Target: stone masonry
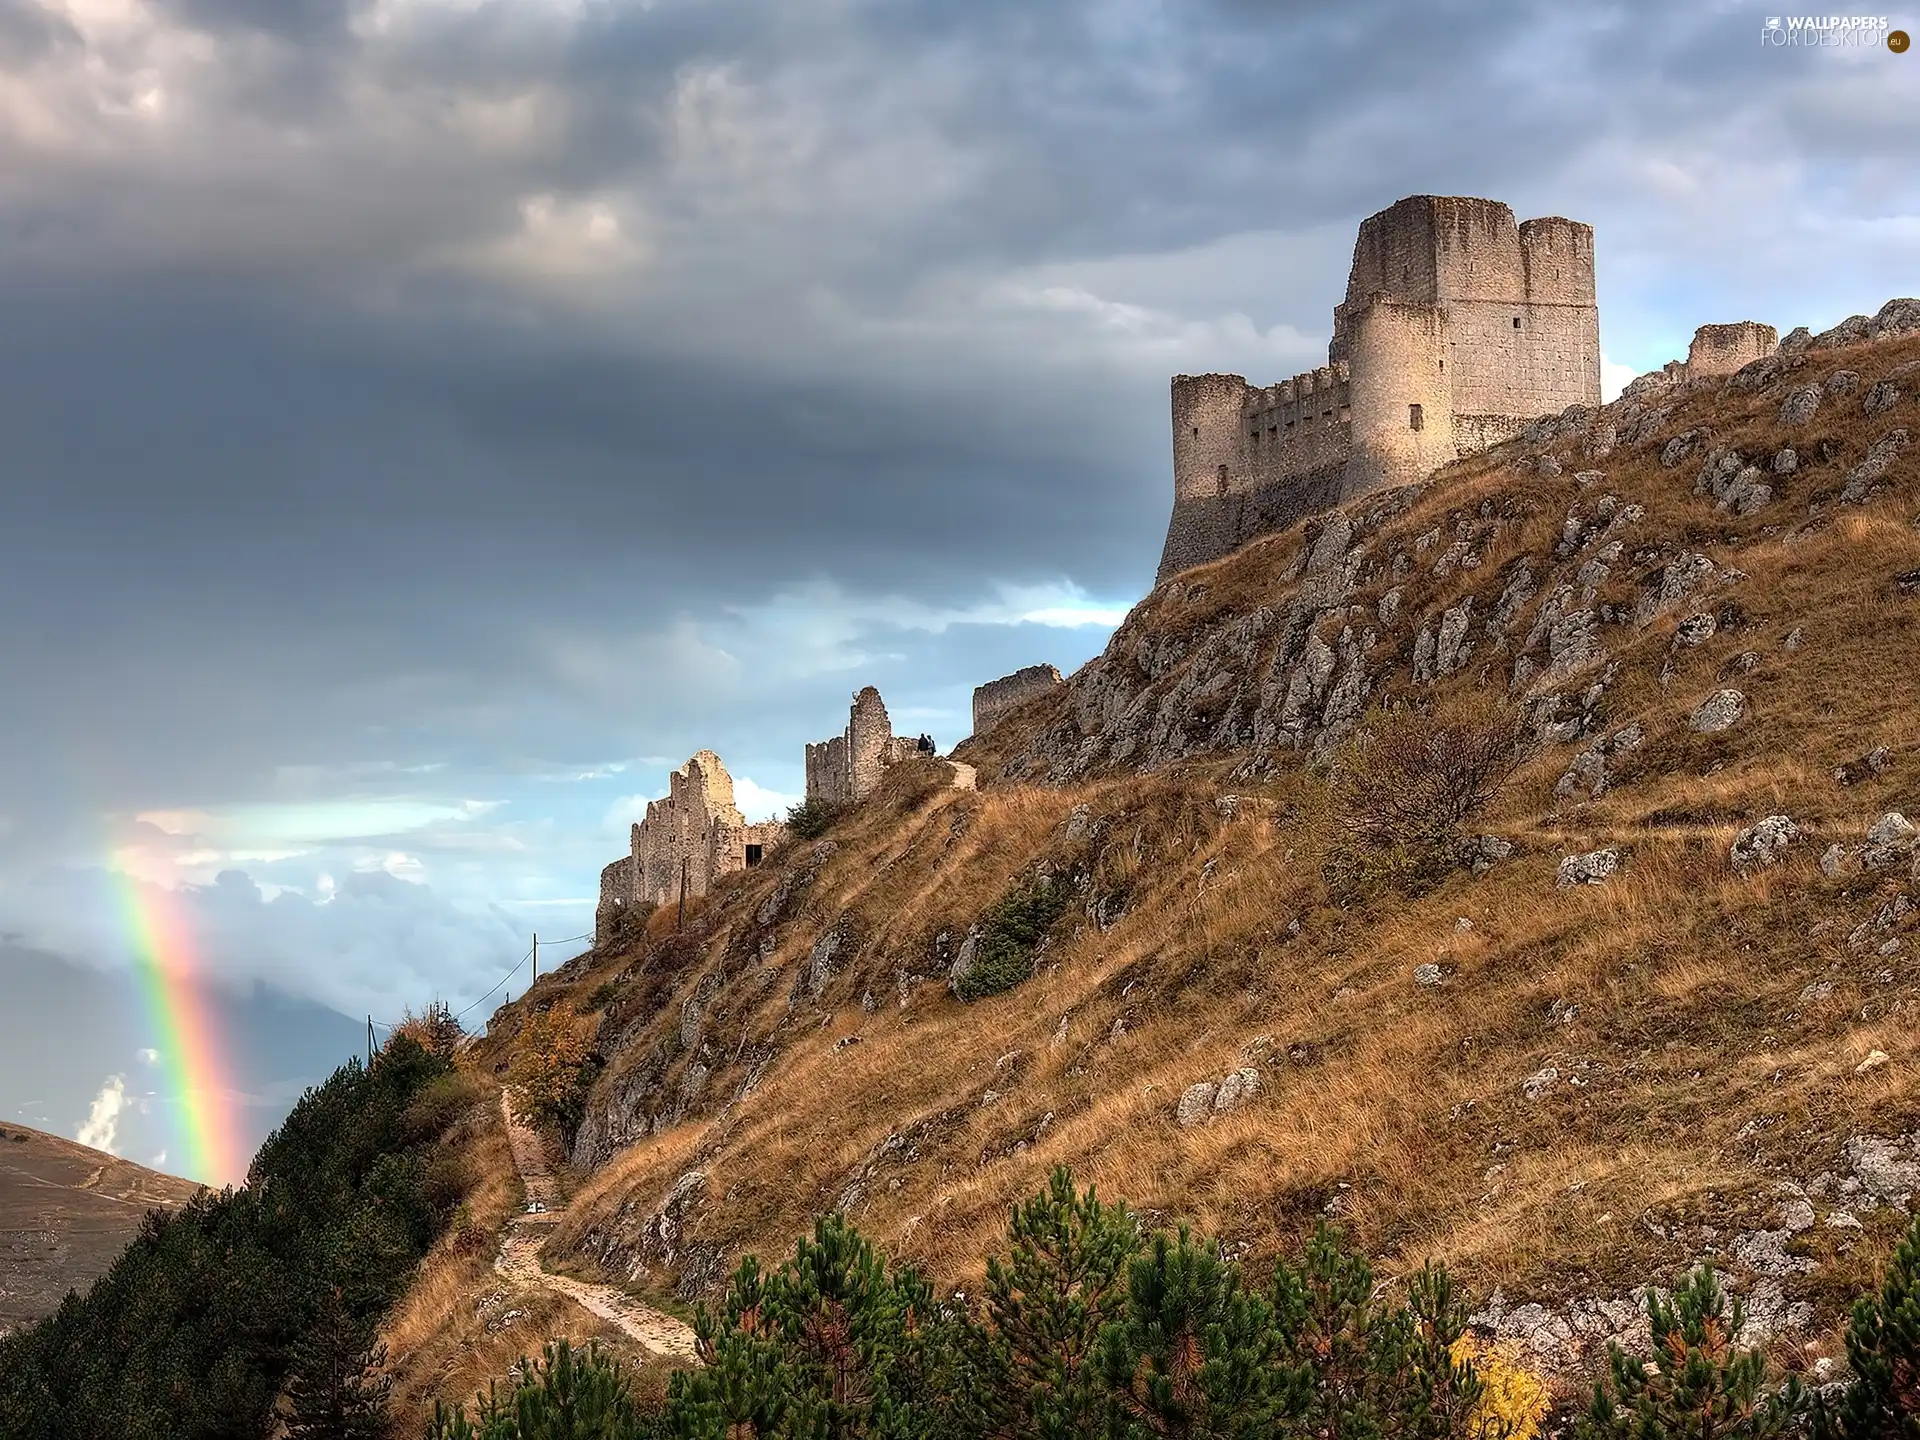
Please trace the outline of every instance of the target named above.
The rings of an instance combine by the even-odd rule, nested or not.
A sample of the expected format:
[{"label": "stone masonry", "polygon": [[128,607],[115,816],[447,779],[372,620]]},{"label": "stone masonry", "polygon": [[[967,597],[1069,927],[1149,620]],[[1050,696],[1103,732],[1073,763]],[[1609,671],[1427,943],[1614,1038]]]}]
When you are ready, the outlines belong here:
[{"label": "stone masonry", "polygon": [[1041,664],[1029,666],[978,687],[973,691],[972,703],[973,733],[976,737],[984,734],[1009,712],[1037,696],[1053,693],[1065,687],[1065,680],[1053,665]]},{"label": "stone masonry", "polygon": [[1691,342],[1687,360],[1668,362],[1661,373],[1669,380],[1678,382],[1731,375],[1752,361],[1774,354],[1778,347],[1778,334],[1775,327],[1760,322],[1745,321],[1728,324],[1705,325],[1698,328]]},{"label": "stone masonry", "polygon": [[785,827],[777,822],[749,825],[734,803],[733,782],[719,756],[703,749],[670,775],[668,796],[648,803],[643,819],[632,826],[630,856],[603,869],[600,902],[596,915],[596,943],[605,940],[624,908],[636,904],[662,905],[703,896],[724,875],[757,865],[765,853],[785,838]]},{"label": "stone masonry", "polygon": [[1175,501],[1157,578],[1221,557],[1250,540],[1374,490],[1417,481],[1443,464],[1511,438],[1541,415],[1600,403],[1600,357],[1592,227],[1556,216],[1517,223],[1506,204],[1472,197],[1413,196],[1366,219],[1359,228],[1345,298],[1335,309],[1328,365],[1269,387],[1255,388],[1236,375],[1174,376],[1171,385]]},{"label": "stone masonry", "polygon": [[805,753],[806,799],[833,804],[855,803],[866,798],[878,784],[887,766],[933,751],[930,739],[894,736],[887,710],[876,687],[866,686],[854,696],[846,731],[823,742],[807,744]]}]

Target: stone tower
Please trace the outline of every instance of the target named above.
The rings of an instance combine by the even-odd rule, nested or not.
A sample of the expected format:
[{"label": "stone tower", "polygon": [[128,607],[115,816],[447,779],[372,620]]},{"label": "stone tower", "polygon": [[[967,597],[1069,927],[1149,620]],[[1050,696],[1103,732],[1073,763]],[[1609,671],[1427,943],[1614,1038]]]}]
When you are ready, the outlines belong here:
[{"label": "stone tower", "polygon": [[1540,415],[1600,402],[1600,362],[1592,229],[1558,216],[1518,223],[1506,204],[1468,197],[1414,196],[1361,222],[1344,299],[1335,307],[1328,366],[1261,389],[1231,375],[1175,376],[1171,388],[1175,500],[1159,577],[1221,556],[1252,539],[1371,490],[1414,481],[1455,458],[1509,439]]}]

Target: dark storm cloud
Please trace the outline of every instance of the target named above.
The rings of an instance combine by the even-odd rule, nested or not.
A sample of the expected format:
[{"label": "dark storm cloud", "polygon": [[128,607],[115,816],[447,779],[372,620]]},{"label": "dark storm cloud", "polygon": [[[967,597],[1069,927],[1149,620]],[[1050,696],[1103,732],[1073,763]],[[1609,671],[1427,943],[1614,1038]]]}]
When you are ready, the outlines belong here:
[{"label": "dark storm cloud", "polygon": [[[371,974],[381,947],[462,983],[501,940],[485,905],[572,903],[617,849],[626,811],[701,744],[768,791],[797,789],[800,745],[839,727],[852,688],[879,682],[902,725],[958,739],[971,684],[1033,660],[1082,660],[1102,633],[1020,618],[1135,598],[1151,578],[1167,503],[1166,376],[1218,368],[1276,380],[1319,361],[1357,218],[1409,192],[1483,193],[1599,226],[1604,335],[1613,358],[1651,367],[1708,318],[1826,323],[1908,284],[1915,227],[1910,75],[1861,58],[1763,53],[1756,18],[1652,5],[1127,3],[483,3],[0,0],[0,674],[0,899],[23,914],[66,892],[43,865],[97,867],[117,845],[207,885],[192,901],[245,966],[348,1004],[300,969],[342,949]],[[313,887],[360,866],[380,876],[342,905]],[[452,905],[479,905],[475,942]],[[139,811],[211,813],[146,824]]]}]

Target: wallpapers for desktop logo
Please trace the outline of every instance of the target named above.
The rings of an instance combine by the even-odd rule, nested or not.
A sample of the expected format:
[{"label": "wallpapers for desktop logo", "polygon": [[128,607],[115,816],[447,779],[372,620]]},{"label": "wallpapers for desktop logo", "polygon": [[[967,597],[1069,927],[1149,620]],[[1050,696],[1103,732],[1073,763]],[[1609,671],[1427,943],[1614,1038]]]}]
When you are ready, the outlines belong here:
[{"label": "wallpapers for desktop logo", "polygon": [[1766,17],[1761,36],[1764,47],[1878,47],[1883,43],[1898,54],[1906,48],[1906,32],[1892,30],[1887,16],[1789,15]]}]

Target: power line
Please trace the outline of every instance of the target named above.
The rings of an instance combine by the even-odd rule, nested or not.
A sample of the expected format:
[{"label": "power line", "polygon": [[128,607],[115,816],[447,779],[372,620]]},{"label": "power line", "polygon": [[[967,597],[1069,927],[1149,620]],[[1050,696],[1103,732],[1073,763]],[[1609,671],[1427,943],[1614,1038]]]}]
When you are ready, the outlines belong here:
[{"label": "power line", "polygon": [[[458,1021],[501,990],[512,978],[535,955],[535,950],[529,949],[496,983],[492,988],[453,1016]],[[593,939],[593,932],[585,932],[579,935],[545,943],[549,945],[563,945]],[[391,1032],[396,1028],[396,1023],[373,1020],[369,1015],[368,1024],[373,1027]]]}]

